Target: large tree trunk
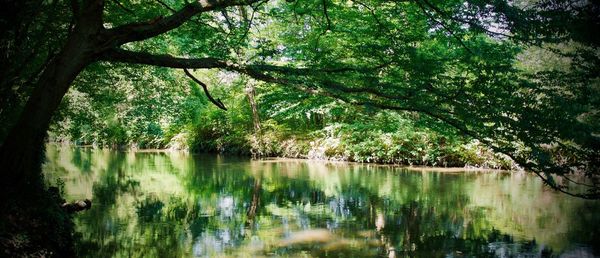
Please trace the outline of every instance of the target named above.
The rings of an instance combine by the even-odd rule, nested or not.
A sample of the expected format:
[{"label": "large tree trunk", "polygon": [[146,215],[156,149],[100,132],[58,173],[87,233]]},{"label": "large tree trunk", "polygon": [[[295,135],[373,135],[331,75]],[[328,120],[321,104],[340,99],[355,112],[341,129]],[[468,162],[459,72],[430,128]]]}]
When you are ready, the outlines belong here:
[{"label": "large tree trunk", "polygon": [[1,186],[5,189],[3,195],[9,196],[21,193],[30,189],[38,188],[41,182],[40,169],[43,153],[44,140],[52,117],[70,86],[80,72],[100,54],[100,37],[103,30],[102,20],[103,0],[98,0],[86,1],[80,6],[75,0],[72,7],[75,25],[61,50],[48,64],[35,85],[29,98],[22,111],[16,124],[11,128],[0,149]]},{"label": "large tree trunk", "polygon": [[[46,189],[41,172],[41,167],[44,154],[44,141],[52,117],[70,86],[80,72],[89,64],[94,61],[96,51],[95,40],[97,31],[84,26],[76,29],[72,32],[62,50],[49,64],[36,83],[31,95],[23,109],[16,124],[11,129],[0,148],[0,222],[0,244],[7,247],[4,254],[11,256],[28,256],[41,252],[48,252],[61,257],[69,257],[74,255],[72,239],[73,225],[69,217],[59,208],[60,195],[56,189]],[[10,240],[20,236],[25,236],[28,241],[21,247],[10,244]]]},{"label": "large tree trunk", "polygon": [[[0,164],[3,189],[10,189],[18,192],[28,188],[34,184],[39,184],[40,176],[39,174],[45,135],[52,117],[70,86],[76,77],[93,59],[93,45],[87,34],[82,31],[74,31],[60,53],[49,65],[40,78],[22,112],[18,121],[11,130],[0,149]],[[17,194],[11,190],[11,194]]]}]

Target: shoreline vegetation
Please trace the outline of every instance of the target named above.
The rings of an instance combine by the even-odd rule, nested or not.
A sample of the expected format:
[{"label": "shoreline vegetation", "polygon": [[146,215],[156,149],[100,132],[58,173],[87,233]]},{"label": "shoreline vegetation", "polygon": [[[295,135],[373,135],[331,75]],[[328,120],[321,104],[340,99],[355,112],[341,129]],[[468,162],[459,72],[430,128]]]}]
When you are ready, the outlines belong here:
[{"label": "shoreline vegetation", "polygon": [[171,148],[150,148],[146,149],[140,148],[135,148],[130,146],[108,147],[101,147],[93,145],[77,145],[66,142],[48,142],[48,144],[53,144],[59,146],[64,146],[81,148],[85,148],[114,150],[126,152],[143,153],[171,153],[173,152],[191,154],[189,155],[208,154],[221,155],[250,158],[255,161],[272,163],[293,161],[306,162],[324,162],[330,164],[349,164],[375,166],[397,167],[413,171],[427,172],[431,171],[448,173],[465,172],[524,172],[525,170],[512,163],[510,168],[503,167],[499,168],[488,167],[480,164],[466,164],[463,166],[447,166],[425,165],[410,165],[398,163],[370,162],[362,162],[347,160],[343,160],[332,158],[324,158],[305,156],[288,157],[282,156],[264,156],[258,157],[236,153],[192,152],[186,150]]},{"label": "shoreline vegetation", "polygon": [[[233,154],[252,157],[274,157],[390,164],[413,166],[457,167],[471,167],[491,169],[519,170],[517,163],[504,154],[496,153],[479,141],[460,134],[448,127],[439,127],[429,128],[428,121],[389,111],[379,111],[369,114],[351,108],[336,116],[309,112],[310,115],[290,118],[272,115],[255,126],[252,121],[252,112],[248,110],[244,97],[230,100],[237,103],[238,110],[232,108],[226,112],[211,106],[197,107],[207,114],[196,117],[197,121],[181,125],[176,123],[139,125],[129,124],[130,118],[107,124],[101,121],[84,121],[76,122],[72,119],[56,120],[51,128],[48,142],[62,142],[79,146],[104,147],[115,149],[170,149],[188,151],[194,153],[218,153]],[[99,117],[94,113],[90,113],[84,117]],[[70,112],[73,107],[67,105],[64,110]]]}]

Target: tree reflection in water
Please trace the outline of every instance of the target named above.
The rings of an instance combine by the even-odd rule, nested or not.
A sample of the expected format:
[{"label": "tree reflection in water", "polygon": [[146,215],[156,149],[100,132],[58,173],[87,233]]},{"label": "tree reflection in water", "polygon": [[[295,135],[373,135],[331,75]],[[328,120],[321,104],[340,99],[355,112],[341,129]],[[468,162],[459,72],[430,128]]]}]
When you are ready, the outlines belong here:
[{"label": "tree reflection in water", "polygon": [[395,167],[288,160],[251,161],[247,159],[205,155],[198,156],[181,153],[139,153],[47,146],[46,179],[53,182],[59,178],[64,182],[67,196],[73,199],[92,198],[94,203],[91,209],[77,215],[76,220],[80,239],[78,249],[81,256],[185,257],[192,256],[292,256],[302,254],[317,256],[381,256],[385,257],[496,256],[570,254],[581,256],[599,255],[598,228],[600,204],[571,198],[545,190],[541,183],[528,175],[503,173],[451,173],[410,171]]}]

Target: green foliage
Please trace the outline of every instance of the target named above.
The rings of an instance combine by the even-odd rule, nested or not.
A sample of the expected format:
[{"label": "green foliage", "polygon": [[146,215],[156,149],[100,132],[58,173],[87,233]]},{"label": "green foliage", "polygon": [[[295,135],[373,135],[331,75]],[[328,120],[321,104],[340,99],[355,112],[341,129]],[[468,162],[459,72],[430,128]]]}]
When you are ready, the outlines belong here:
[{"label": "green foliage", "polygon": [[185,124],[193,117],[193,104],[198,101],[194,96],[185,98],[185,94],[191,92],[187,83],[178,83],[182,76],[168,70],[146,69],[139,67],[134,68],[121,66],[109,68],[120,73],[97,73],[108,68],[102,64],[91,68],[81,76],[63,102],[63,107],[60,112],[55,118],[56,122],[53,126],[54,138],[60,141],[70,141],[77,144],[91,144],[101,146],[135,146],[143,148],[160,148],[165,146],[169,139],[179,131],[174,128]]},{"label": "green foliage", "polygon": [[[593,185],[598,183],[599,154],[598,69],[600,61],[597,34],[589,31],[599,24],[597,5],[591,2],[555,1],[440,1],[434,0],[400,1],[369,0],[365,1],[260,1],[198,13],[185,22],[142,40],[133,40],[113,46],[137,54],[133,61],[116,58],[88,66],[71,88],[51,129],[53,139],[103,146],[133,146],[145,148],[174,148],[271,156],[318,157],[373,162],[438,165],[478,165],[507,168],[513,166],[490,153],[504,153],[526,169],[536,173],[551,186],[564,190],[551,177],[585,173]],[[68,35],[69,17],[52,18],[72,7],[60,1],[42,1],[47,11],[39,10],[36,17],[7,17],[19,26],[2,37],[12,61],[3,62],[1,67],[19,67],[20,60],[26,60],[24,70],[6,69],[7,78],[32,78],[16,82],[3,79],[1,95],[3,102],[0,120],[13,124],[39,72],[44,70],[44,60],[53,55]],[[141,26],[161,24],[177,11],[198,4],[179,1],[144,3],[137,1],[107,1],[103,10],[103,27],[110,29],[135,22]],[[224,101],[230,110],[225,113],[209,105],[202,90],[179,71],[134,65],[122,66],[115,62],[148,63],[140,53],[196,58],[210,57],[222,63],[220,69],[195,72],[208,86],[210,92]],[[264,127],[260,132],[254,132],[251,112],[244,91],[249,80],[256,80],[258,112]],[[22,38],[23,51],[13,47]],[[31,52],[35,54],[33,59],[24,58]],[[38,46],[49,54],[39,54]]]}]

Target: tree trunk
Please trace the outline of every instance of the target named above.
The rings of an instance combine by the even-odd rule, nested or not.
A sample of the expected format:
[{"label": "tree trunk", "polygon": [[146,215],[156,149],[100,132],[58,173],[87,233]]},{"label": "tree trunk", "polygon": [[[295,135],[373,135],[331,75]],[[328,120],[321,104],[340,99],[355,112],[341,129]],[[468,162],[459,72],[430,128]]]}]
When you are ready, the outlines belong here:
[{"label": "tree trunk", "polygon": [[3,196],[19,195],[28,190],[39,188],[41,181],[40,168],[43,157],[43,144],[52,116],[57,109],[63,97],[76,77],[87,65],[93,61],[94,46],[91,35],[80,29],[73,32],[60,53],[54,58],[40,77],[17,122],[11,129],[0,148],[0,164],[1,170],[0,174],[3,192]]},{"label": "tree trunk", "polygon": [[41,172],[41,167],[44,155],[44,141],[52,117],[70,86],[80,72],[94,60],[96,30],[76,28],[69,37],[61,51],[49,64],[37,82],[15,125],[11,128],[0,149],[0,230],[7,240],[22,235],[27,239],[26,243],[21,247],[5,243],[4,239],[0,239],[0,245],[8,247],[4,253],[14,257],[31,256],[42,251],[51,253],[59,257],[71,257],[75,255],[73,247],[73,224],[69,216],[64,213],[58,205],[62,200],[57,189],[46,189]]},{"label": "tree trunk", "polygon": [[260,119],[256,102],[254,98],[255,96],[255,90],[254,86],[251,82],[247,82],[246,86],[245,91],[247,97],[251,108],[253,121],[254,131],[254,137],[256,146],[251,151],[254,158],[263,156],[267,155],[263,140],[261,129]]},{"label": "tree trunk", "polygon": [[255,133],[259,138],[260,136],[261,126],[260,121],[257,104],[256,103],[254,98],[255,96],[255,89],[253,83],[248,81],[245,91],[247,97],[251,108],[253,120],[254,129]]}]

